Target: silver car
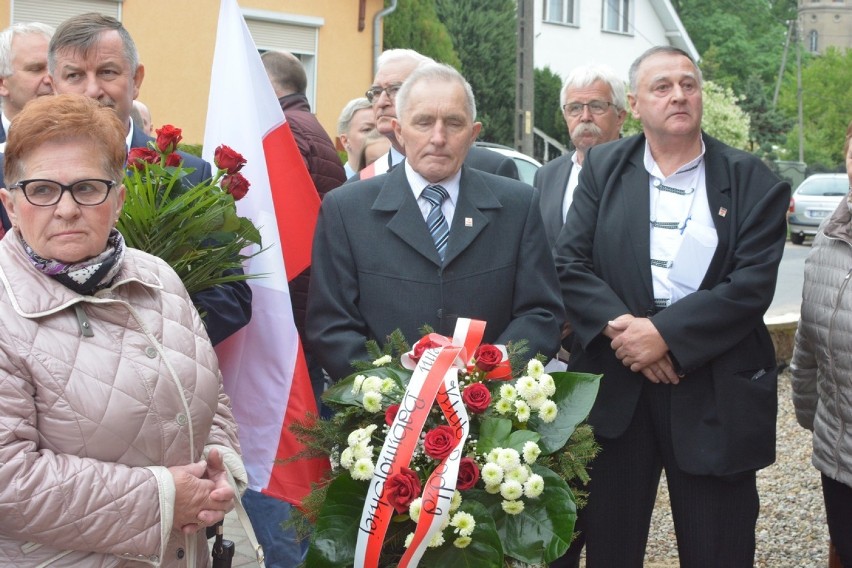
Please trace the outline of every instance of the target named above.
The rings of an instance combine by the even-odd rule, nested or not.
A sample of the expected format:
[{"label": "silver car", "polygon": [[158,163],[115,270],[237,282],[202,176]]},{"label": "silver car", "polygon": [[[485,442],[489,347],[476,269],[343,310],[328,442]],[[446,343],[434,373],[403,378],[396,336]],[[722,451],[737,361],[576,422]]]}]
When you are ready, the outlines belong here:
[{"label": "silver car", "polygon": [[802,244],[805,238],[815,236],[822,221],[833,213],[839,203],[847,194],[849,190],[849,180],[846,174],[814,174],[805,179],[793,193],[791,197],[789,210],[787,216],[791,243]]}]

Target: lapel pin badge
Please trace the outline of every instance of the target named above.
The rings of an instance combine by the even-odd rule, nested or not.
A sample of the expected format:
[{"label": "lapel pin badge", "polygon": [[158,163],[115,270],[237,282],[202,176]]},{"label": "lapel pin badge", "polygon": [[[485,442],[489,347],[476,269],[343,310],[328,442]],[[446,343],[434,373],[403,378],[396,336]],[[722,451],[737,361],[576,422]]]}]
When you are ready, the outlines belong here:
[{"label": "lapel pin badge", "polygon": [[465,227],[471,227],[473,226],[473,222],[472,218],[468,217],[465,217],[464,221]]},{"label": "lapel pin badge", "polygon": [[726,217],[727,213],[727,209],[724,207],[720,207],[718,213],[719,216],[722,217]]}]

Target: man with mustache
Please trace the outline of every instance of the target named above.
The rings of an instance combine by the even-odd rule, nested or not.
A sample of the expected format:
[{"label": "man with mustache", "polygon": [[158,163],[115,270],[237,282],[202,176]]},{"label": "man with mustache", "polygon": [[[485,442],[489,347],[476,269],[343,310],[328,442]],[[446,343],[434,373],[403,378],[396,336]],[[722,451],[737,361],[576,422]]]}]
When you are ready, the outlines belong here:
[{"label": "man with mustache", "polygon": [[541,211],[550,247],[554,245],[568,212],[587,150],[595,145],[618,139],[621,128],[626,118],[626,99],[624,83],[606,66],[582,66],[573,70],[563,84],[560,99],[560,103],[571,140],[575,148],[575,152],[553,159],[537,171],[533,185],[541,191]]}]

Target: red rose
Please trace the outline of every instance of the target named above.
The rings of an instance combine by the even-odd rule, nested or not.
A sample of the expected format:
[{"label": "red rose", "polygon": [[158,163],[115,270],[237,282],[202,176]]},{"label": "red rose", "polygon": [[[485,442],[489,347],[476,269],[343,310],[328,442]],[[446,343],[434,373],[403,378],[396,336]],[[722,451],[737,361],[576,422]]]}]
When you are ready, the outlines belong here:
[{"label": "red rose", "polygon": [[415,361],[419,361],[425,351],[432,348],[436,348],[442,346],[438,343],[433,341],[427,336],[420,339],[414,346],[412,350],[411,358]]},{"label": "red rose", "polygon": [[475,461],[468,457],[463,457],[460,461],[456,489],[460,491],[464,491],[473,488],[479,480],[480,476],[479,468]]},{"label": "red rose", "polygon": [[433,429],[426,434],[424,441],[424,449],[426,454],[431,458],[441,460],[447,457],[452,452],[458,441],[456,437],[455,432],[450,426],[442,425]]},{"label": "red rose", "polygon": [[385,421],[388,426],[392,425],[400,406],[399,404],[394,404],[389,406],[386,410],[385,417]]},{"label": "red rose", "polygon": [[175,151],[182,138],[182,130],[171,125],[164,125],[164,126],[156,130],[156,146],[163,154],[169,154]]},{"label": "red rose", "polygon": [[166,166],[176,167],[182,165],[182,157],[178,153],[174,152],[166,156],[165,163]]},{"label": "red rose", "polygon": [[160,156],[158,152],[151,148],[143,147],[145,148],[132,148],[128,155],[128,168],[141,171],[143,170],[146,164],[160,164]]},{"label": "red rose", "polygon": [[240,171],[246,162],[245,158],[240,154],[231,148],[225,145],[221,145],[214,151],[214,163],[218,169],[225,170],[227,174],[232,175]]},{"label": "red rose", "polygon": [[474,383],[467,386],[464,390],[462,396],[463,401],[470,411],[475,414],[480,414],[486,411],[491,401],[491,395],[489,389],[482,383]]},{"label": "red rose", "polygon": [[411,502],[421,495],[421,483],[417,474],[409,468],[401,467],[399,472],[390,476],[385,484],[385,497],[393,506],[397,513],[401,514],[407,512]]},{"label": "red rose", "polygon": [[246,178],[238,173],[224,176],[221,181],[221,187],[233,196],[234,200],[240,200],[247,194],[250,184]]},{"label": "red rose", "polygon": [[476,350],[474,354],[475,366],[481,370],[487,372],[492,370],[503,360],[503,353],[496,347],[489,344],[481,344]]}]

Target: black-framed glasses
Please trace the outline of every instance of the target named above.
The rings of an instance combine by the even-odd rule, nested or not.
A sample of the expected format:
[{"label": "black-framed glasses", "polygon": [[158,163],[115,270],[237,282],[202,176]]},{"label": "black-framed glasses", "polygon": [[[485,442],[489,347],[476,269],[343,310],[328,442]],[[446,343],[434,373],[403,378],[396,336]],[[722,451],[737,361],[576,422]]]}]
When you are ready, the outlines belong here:
[{"label": "black-framed glasses", "polygon": [[102,204],[106,199],[111,189],[116,185],[116,181],[100,179],[88,179],[80,180],[70,185],[66,185],[52,180],[44,179],[29,179],[20,181],[12,185],[8,189],[20,189],[29,203],[36,206],[49,206],[56,205],[61,199],[63,192],[68,191],[77,204],[85,206],[94,206]]},{"label": "black-framed glasses", "polygon": [[602,115],[608,110],[610,106],[615,106],[614,103],[604,101],[594,100],[587,103],[574,102],[570,102],[563,105],[563,111],[568,115],[574,117],[581,115],[584,111],[584,107],[588,107],[590,112],[595,115]]},{"label": "black-framed glasses", "polygon": [[392,102],[403,84],[401,83],[393,83],[386,87],[374,86],[370,87],[366,92],[365,95],[369,102],[373,103],[376,100],[381,96],[382,92],[386,93]]}]

